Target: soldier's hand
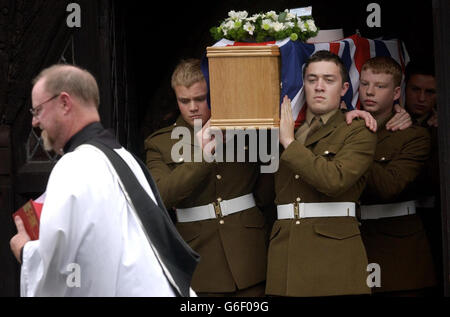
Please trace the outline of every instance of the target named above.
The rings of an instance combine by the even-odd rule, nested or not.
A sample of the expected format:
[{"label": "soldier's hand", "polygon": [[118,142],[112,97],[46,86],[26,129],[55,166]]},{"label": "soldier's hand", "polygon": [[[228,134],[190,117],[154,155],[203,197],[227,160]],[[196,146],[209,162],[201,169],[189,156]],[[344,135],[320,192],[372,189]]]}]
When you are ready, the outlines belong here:
[{"label": "soldier's hand", "polygon": [[198,142],[201,146],[204,155],[208,162],[210,162],[215,152],[217,141],[216,139],[218,135],[220,140],[224,139],[222,133],[220,129],[210,127],[210,121],[209,119],[198,133],[197,131],[196,137]]},{"label": "soldier's hand", "polygon": [[386,123],[386,129],[391,131],[404,130],[408,128],[412,125],[412,121],[411,117],[405,109],[400,106],[401,105],[396,104],[394,107],[394,111],[397,113]]},{"label": "soldier's hand", "polygon": [[427,124],[432,127],[438,127],[438,114],[436,109],[432,108],[432,112],[433,112],[432,116],[428,119]]},{"label": "soldier's hand", "polygon": [[370,130],[374,132],[378,131],[377,130],[377,122],[369,112],[361,110],[353,110],[346,113],[346,121],[349,126],[355,118],[361,118],[365,120],[366,126]]},{"label": "soldier's hand", "polygon": [[295,139],[294,134],[295,122],[292,115],[291,102],[289,98],[286,95],[281,106],[280,125],[280,142],[286,149]]}]

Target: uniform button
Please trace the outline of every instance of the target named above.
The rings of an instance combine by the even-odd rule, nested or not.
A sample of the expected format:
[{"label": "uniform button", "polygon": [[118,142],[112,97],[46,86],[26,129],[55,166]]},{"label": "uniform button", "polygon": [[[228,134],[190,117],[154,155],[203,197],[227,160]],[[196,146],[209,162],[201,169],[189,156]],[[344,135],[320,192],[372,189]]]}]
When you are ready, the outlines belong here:
[{"label": "uniform button", "polygon": [[296,199],[297,202],[300,202],[301,200],[300,196],[299,198],[298,196]]},{"label": "uniform button", "polygon": [[324,154],[327,155],[331,152],[328,151],[325,151]]},{"label": "uniform button", "polygon": [[178,162],[184,162],[184,158],[182,157],[181,156],[178,160]]},{"label": "uniform button", "polygon": [[300,224],[300,221],[298,219],[295,224],[298,225]]},{"label": "uniform button", "polygon": [[244,150],[248,150],[249,149],[248,146],[244,146]]},{"label": "uniform button", "polygon": [[218,202],[222,202],[222,198],[220,197],[218,198],[217,199]]},{"label": "uniform button", "polygon": [[383,157],[382,156],[381,161],[385,161],[386,159],[387,158]]},{"label": "uniform button", "polygon": [[220,175],[216,175],[216,178],[219,180],[223,179],[222,178],[222,176]]},{"label": "uniform button", "polygon": [[220,220],[219,223],[219,224],[223,225],[224,224],[224,220]]},{"label": "uniform button", "polygon": [[296,177],[294,178],[298,180],[300,177],[297,173],[294,177]]}]

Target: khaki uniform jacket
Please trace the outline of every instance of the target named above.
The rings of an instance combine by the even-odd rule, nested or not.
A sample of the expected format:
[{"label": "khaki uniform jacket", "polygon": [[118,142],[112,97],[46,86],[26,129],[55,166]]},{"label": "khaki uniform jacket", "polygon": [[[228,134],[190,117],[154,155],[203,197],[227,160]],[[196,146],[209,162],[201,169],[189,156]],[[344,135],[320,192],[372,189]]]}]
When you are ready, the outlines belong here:
[{"label": "khaki uniform jacket", "polygon": [[[357,218],[353,217],[302,218],[299,225],[295,220],[276,220],[272,230],[268,257],[267,294],[286,296],[321,296],[371,293],[366,284],[367,272],[367,257],[360,235]],[[281,155],[279,171],[275,175],[276,205],[294,203],[299,197],[303,203],[321,202],[357,202],[365,184],[365,175],[372,163],[376,142],[376,135],[366,128],[364,121],[356,120],[350,126],[346,125],[344,114],[338,111],[324,126],[307,138],[304,145],[296,141],[292,142]]]},{"label": "khaki uniform jacket", "polygon": [[[434,285],[436,283],[434,269],[429,244],[420,217],[416,215],[403,216],[362,221],[361,231],[368,255],[369,262],[379,264],[381,271],[381,288],[375,287],[372,291],[377,292],[399,291],[417,289]],[[406,130],[393,132],[386,130],[383,125],[377,132],[378,140],[374,162],[371,168],[366,188],[361,199],[361,204],[386,204],[416,199],[407,189],[419,174],[428,157],[430,149],[430,136],[426,129],[414,125]]]},{"label": "khaki uniform jacket", "polygon": [[[201,257],[192,281],[192,287],[196,292],[209,293],[218,293],[231,292],[253,286],[265,280],[267,256],[267,246],[265,220],[261,212],[256,206],[244,211],[227,216],[223,219],[225,223],[220,224],[218,219],[181,223],[175,225],[185,240]],[[160,130],[151,135],[145,142],[147,153],[146,163],[157,184],[162,198],[167,208],[186,208],[200,206],[215,202],[219,198],[226,200],[252,193],[259,173],[259,165],[249,163],[217,163],[173,161],[171,157],[172,146],[181,140],[171,138],[172,130],[176,127],[183,127],[188,129],[193,136],[194,131],[180,116],[175,125]],[[192,139],[185,144],[194,154],[194,147]]]}]

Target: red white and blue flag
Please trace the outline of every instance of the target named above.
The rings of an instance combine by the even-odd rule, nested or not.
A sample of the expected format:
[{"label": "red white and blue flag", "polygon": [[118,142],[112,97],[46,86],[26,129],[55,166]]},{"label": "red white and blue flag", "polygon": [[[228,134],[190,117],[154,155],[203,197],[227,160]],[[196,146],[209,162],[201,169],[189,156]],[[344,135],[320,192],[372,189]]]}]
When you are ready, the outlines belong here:
[{"label": "red white and blue flag", "polygon": [[[389,56],[396,60],[402,67],[403,71],[410,59],[405,46],[401,41],[396,39],[390,40],[376,40],[366,39],[356,34],[346,38],[333,42],[315,43],[306,43],[299,41],[292,41],[288,38],[284,40],[261,43],[241,43],[223,39],[216,43],[214,46],[232,46],[255,45],[276,45],[280,47],[281,63],[281,79],[282,83],[281,90],[280,103],[286,94],[291,100],[293,115],[297,125],[304,120],[306,112],[302,73],[304,64],[311,55],[320,50],[327,50],[340,56],[348,70],[349,76],[350,87],[343,99],[349,109],[359,109],[359,77],[361,70],[363,64],[369,59],[376,56]],[[207,62],[203,62],[203,71],[207,80],[209,76],[207,69]]]}]

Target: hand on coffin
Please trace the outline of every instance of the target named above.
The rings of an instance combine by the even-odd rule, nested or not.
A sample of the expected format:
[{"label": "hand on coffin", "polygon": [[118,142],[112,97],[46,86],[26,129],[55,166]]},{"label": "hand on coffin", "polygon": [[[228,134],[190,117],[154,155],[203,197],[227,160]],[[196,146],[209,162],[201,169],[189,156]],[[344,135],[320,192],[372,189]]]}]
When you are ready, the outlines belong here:
[{"label": "hand on coffin", "polygon": [[291,101],[286,95],[281,106],[280,127],[280,142],[285,149],[295,140],[294,134],[295,122],[293,118],[291,105]]},{"label": "hand on coffin", "polygon": [[219,128],[211,127],[210,125],[210,121],[209,119],[198,133],[197,131],[196,137],[199,145],[200,144],[204,154],[205,155],[210,157],[214,155],[217,143],[221,139],[223,140],[224,136],[222,132]]}]

